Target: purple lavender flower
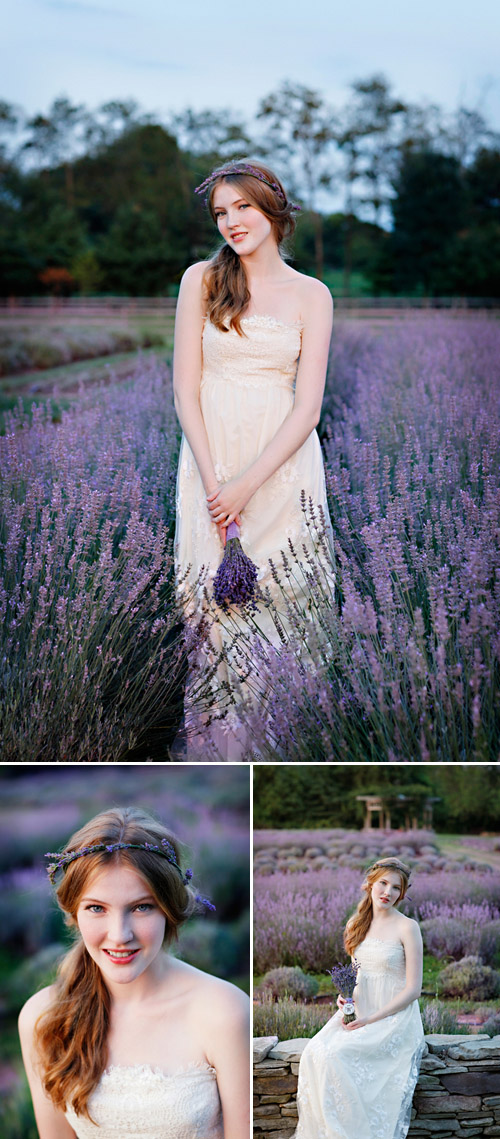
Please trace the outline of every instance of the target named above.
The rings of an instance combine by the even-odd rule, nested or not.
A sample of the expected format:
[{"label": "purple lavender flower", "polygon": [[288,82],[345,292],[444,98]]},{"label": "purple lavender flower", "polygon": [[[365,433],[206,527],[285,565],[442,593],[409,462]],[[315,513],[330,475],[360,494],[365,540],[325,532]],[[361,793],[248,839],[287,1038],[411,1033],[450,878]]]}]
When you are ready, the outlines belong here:
[{"label": "purple lavender flower", "polygon": [[356,982],[357,974],[360,968],[359,964],[354,957],[353,961],[345,965],[339,964],[327,971],[340,994],[346,1001],[343,1010],[343,1022],[346,1024],[350,1023],[357,1019],[353,999],[353,995]]},{"label": "purple lavender flower", "polygon": [[227,539],[223,559],[214,579],[213,593],[216,602],[226,612],[229,603],[243,606],[249,603],[255,604],[255,595],[257,575],[257,568],[248,556],[244,553],[239,538],[239,526],[234,521],[227,527]]}]

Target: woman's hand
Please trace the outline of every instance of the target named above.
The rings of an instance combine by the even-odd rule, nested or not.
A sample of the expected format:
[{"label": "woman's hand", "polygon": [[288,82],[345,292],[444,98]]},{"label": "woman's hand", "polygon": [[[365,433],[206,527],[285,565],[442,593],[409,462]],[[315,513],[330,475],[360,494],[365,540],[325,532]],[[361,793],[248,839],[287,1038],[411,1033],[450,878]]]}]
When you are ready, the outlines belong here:
[{"label": "woman's hand", "polygon": [[245,475],[240,475],[219,486],[217,490],[207,495],[207,505],[213,521],[218,525],[226,527],[233,521],[241,526],[241,518],[240,514],[251,497],[252,492]]},{"label": "woman's hand", "polygon": [[345,1031],[351,1031],[363,1027],[368,1023],[369,1023],[368,1018],[359,1018],[347,1024],[342,1021],[342,1026]]},{"label": "woman's hand", "polygon": [[337,1008],[341,1010],[342,1010],[346,1002],[346,1000],[340,993],[337,998]]}]

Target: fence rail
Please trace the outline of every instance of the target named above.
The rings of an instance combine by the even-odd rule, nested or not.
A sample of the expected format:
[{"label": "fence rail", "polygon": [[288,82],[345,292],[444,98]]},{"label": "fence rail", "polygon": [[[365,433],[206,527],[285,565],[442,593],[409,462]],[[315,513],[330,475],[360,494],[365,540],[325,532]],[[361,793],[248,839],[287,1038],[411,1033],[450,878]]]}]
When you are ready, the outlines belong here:
[{"label": "fence rail", "polygon": [[[97,297],[33,297],[0,297],[0,310],[14,313],[28,309],[43,309],[52,312],[101,313],[108,311],[130,314],[148,311],[156,311],[164,313],[175,313],[176,297],[140,297],[136,298],[115,296]],[[491,310],[500,309],[500,298],[454,297],[377,297],[362,296],[358,297],[334,297],[334,303],[337,310],[433,310]]]}]

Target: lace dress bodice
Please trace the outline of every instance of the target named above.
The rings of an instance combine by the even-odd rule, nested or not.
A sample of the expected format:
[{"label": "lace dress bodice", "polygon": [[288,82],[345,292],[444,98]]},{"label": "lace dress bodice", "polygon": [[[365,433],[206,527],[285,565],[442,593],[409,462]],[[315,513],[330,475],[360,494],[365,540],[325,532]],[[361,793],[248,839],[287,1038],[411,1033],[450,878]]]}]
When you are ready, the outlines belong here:
[{"label": "lace dress bodice", "polygon": [[89,1108],[94,1124],[82,1116],[77,1116],[69,1106],[65,1114],[78,1139],[127,1139],[130,1135],[137,1139],[223,1139],[222,1115],[215,1070],[207,1065],[191,1065],[170,1075],[148,1065],[111,1066],[104,1072],[98,1085],[89,1100]]}]

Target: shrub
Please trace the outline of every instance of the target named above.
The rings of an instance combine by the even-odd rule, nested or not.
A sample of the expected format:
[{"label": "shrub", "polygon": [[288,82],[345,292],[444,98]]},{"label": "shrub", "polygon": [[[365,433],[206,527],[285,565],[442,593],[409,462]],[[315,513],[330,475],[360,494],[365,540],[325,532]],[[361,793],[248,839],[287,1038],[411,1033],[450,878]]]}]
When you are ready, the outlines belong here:
[{"label": "shrub", "polygon": [[347,867],[306,871],[292,876],[278,872],[269,877],[256,878],[254,896],[254,962],[256,972],[261,973],[283,965],[300,965],[305,971],[318,972],[327,969],[344,957],[343,929],[360,896],[360,873]]},{"label": "shrub", "polygon": [[286,996],[290,996],[296,1000],[307,1000],[316,995],[319,985],[315,978],[307,974],[299,967],[288,967],[284,966],[267,972],[262,981],[262,988],[269,991],[274,999]]},{"label": "shrub", "polygon": [[500,920],[495,920],[484,925],[480,933],[478,952],[484,963],[500,970]]},{"label": "shrub", "polygon": [[421,1012],[423,1026],[425,1034],[470,1034],[469,1026],[463,1026],[458,1024],[455,1015],[438,999],[422,1003]]},{"label": "shrub", "polygon": [[336,1011],[336,1007],[324,1005],[307,1005],[294,1001],[292,997],[280,998],[275,1002],[270,994],[254,1006],[253,1018],[254,1036],[277,1036],[279,1040],[313,1037],[327,1022]]},{"label": "shrub", "polygon": [[498,916],[498,910],[485,902],[480,905],[465,902],[451,906],[427,902],[420,907],[420,916],[424,918],[421,924],[422,934],[427,950],[436,957],[450,956],[457,960],[469,955],[479,954],[487,964],[494,964],[480,951],[480,942],[483,928],[494,927],[485,940],[485,949],[494,955],[494,948],[500,949],[500,921],[496,920]]},{"label": "shrub", "polygon": [[432,955],[438,958],[449,956],[459,960],[472,950],[468,943],[468,932],[458,920],[450,918],[445,919],[429,918],[421,923],[421,931],[425,947]]},{"label": "shrub", "polygon": [[500,1035],[500,1012],[496,1012],[491,1015],[484,1023],[481,1027],[481,1032],[486,1033],[491,1037],[498,1035]]},{"label": "shrub", "polygon": [[500,975],[490,967],[483,964],[478,956],[472,955],[463,958],[458,962],[451,962],[441,973],[438,980],[438,986],[441,995],[451,997],[462,997],[472,1000],[487,1000],[495,997],[500,991]]},{"label": "shrub", "polygon": [[45,986],[51,984],[55,977],[57,965],[68,947],[61,944],[51,944],[42,949],[24,961],[16,970],[11,978],[5,992],[8,1007],[18,1012],[22,1006],[31,995]]},{"label": "shrub", "polygon": [[4,587],[0,591],[0,656],[4,662],[0,682],[1,729],[4,761],[116,761],[154,729],[172,740],[180,718],[185,660],[184,645],[174,594],[174,570],[171,541],[175,509],[175,468],[178,434],[169,378],[164,367],[153,363],[149,370],[143,366],[132,385],[104,388],[85,395],[53,425],[49,405],[32,409],[32,420],[21,411],[6,413],[7,437],[0,440],[0,509],[4,515],[0,559]]}]

